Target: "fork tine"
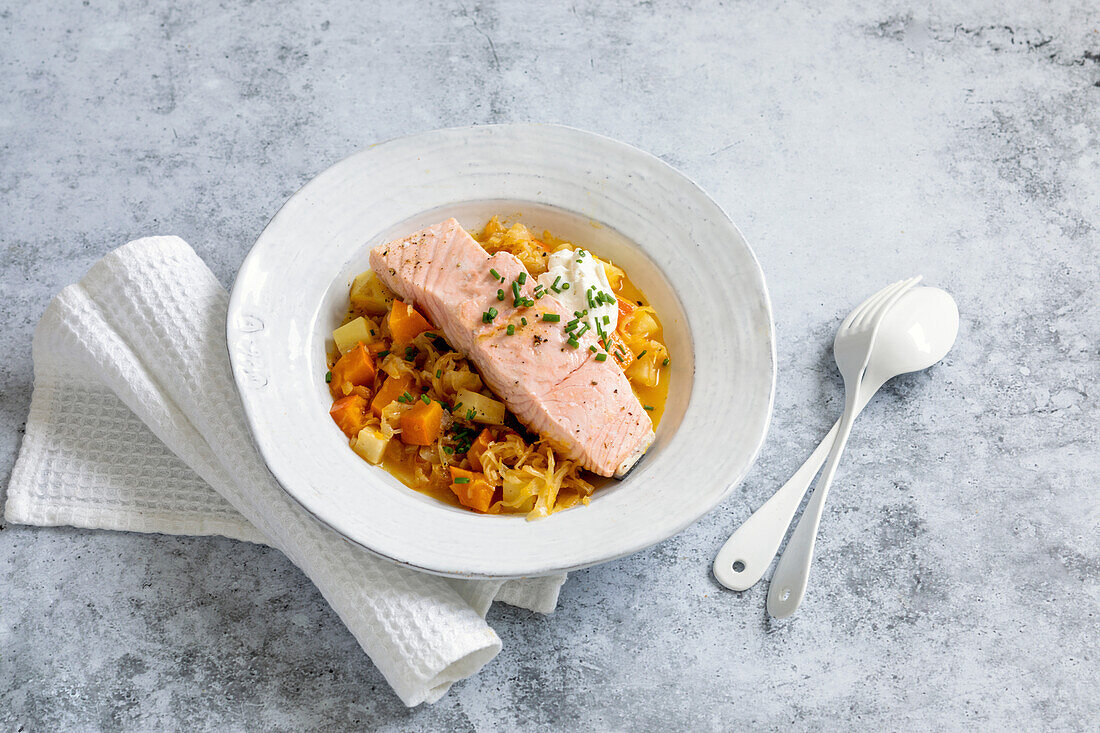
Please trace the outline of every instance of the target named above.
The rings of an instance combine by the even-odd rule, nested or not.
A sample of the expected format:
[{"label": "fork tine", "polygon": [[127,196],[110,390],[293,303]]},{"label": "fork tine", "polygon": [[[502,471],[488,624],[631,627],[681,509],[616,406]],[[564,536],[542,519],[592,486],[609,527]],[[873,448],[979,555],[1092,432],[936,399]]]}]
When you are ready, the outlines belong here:
[{"label": "fork tine", "polygon": [[921,280],[922,276],[918,276],[901,281],[891,288],[891,292],[877,303],[874,308],[864,313],[857,327],[864,328],[877,328],[885,314],[902,295],[913,287]]},{"label": "fork tine", "polygon": [[868,322],[868,316],[876,312],[879,306],[900,288],[904,285],[904,281],[897,281],[880,291],[874,297],[874,301],[863,308],[858,318],[851,325],[852,330],[861,330]]},{"label": "fork tine", "polygon": [[869,315],[868,324],[877,329],[886,314],[890,309],[903,295],[914,287],[922,280],[923,276],[919,275],[908,279],[894,292],[878,306],[875,313]]},{"label": "fork tine", "polygon": [[849,313],[842,323],[839,330],[842,331],[848,328],[852,325],[856,318],[863,314],[878,298],[897,284],[895,284],[887,286],[878,291],[867,298]]}]

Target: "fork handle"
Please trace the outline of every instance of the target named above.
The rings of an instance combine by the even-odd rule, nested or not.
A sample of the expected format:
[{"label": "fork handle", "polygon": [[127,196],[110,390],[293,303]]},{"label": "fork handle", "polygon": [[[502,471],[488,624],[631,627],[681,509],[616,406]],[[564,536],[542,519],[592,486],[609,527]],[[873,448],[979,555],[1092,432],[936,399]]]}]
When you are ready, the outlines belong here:
[{"label": "fork handle", "polygon": [[808,488],[826,460],[840,427],[839,419],[804,463],[784,485],[746,520],[727,540],[717,554],[713,566],[713,575],[723,586],[736,591],[746,591],[760,580],[770,565]]},{"label": "fork handle", "polygon": [[855,408],[858,397],[858,390],[849,390],[845,409],[838,428],[838,434],[833,444],[824,470],[815,487],[812,495],[781,557],[771,580],[767,600],[767,613],[776,618],[786,618],[794,613],[804,597],[817,534],[825,500],[850,433],[857,412]]}]

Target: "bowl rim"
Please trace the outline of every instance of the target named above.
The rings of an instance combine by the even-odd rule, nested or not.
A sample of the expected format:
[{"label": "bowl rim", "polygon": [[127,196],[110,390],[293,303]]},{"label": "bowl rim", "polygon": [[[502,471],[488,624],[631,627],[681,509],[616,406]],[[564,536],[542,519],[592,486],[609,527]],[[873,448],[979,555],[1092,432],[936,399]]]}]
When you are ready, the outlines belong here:
[{"label": "bowl rim", "polygon": [[[445,577],[496,579],[531,577],[575,570],[619,559],[659,543],[681,532],[724,501],[743,480],[756,462],[769,431],[774,410],[777,375],[777,358],[774,316],[769,291],[756,253],[726,211],[692,178],[654,155],[631,144],[597,133],[566,125],[547,123],[519,122],[442,128],[393,137],[352,152],[315,174],[292,194],[269,219],[242,262],[231,289],[226,321],[226,335],[231,367],[253,443],[275,481],[292,500],[316,520],[372,554],[405,567]],[[722,217],[722,223],[735,232],[752,264],[750,278],[758,291],[766,320],[767,357],[769,370],[766,406],[758,435],[739,471],[725,481],[725,488],[705,502],[698,502],[691,514],[658,537],[636,542],[609,553],[570,564],[503,573],[435,567],[393,556],[345,532],[307,505],[297,493],[288,489],[280,471],[269,459],[259,415],[252,409],[243,384],[248,378],[248,365],[233,347],[235,342],[234,314],[239,314],[245,297],[245,284],[265,253],[259,247],[268,231],[300,197],[306,194],[315,182],[364,153],[441,134],[483,133],[489,129],[503,130],[558,131],[593,139],[645,160],[693,189],[694,193],[711,204]],[[463,200],[455,205],[479,199]]]}]

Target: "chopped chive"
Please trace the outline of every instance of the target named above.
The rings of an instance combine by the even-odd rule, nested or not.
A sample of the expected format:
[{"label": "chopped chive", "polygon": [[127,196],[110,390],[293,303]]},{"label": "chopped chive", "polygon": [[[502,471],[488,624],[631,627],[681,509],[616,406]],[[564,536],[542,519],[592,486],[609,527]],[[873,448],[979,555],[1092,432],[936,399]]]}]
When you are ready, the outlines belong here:
[{"label": "chopped chive", "polygon": [[332,373],[333,372],[329,371],[326,373],[325,380],[326,383],[331,383],[332,379]]},{"label": "chopped chive", "polygon": [[528,307],[534,306],[535,304],[534,300],[529,298],[528,298],[524,300],[524,305]]},{"label": "chopped chive", "polygon": [[669,358],[665,358],[662,363],[662,366],[668,366],[670,362],[670,360]]},{"label": "chopped chive", "polygon": [[606,353],[601,352],[596,354],[595,359],[596,361],[600,361],[601,362],[606,361],[607,357]]},{"label": "chopped chive", "polygon": [[560,292],[558,285],[562,277],[559,275],[550,287],[550,289],[557,293]]},{"label": "chopped chive", "polygon": [[454,453],[454,449],[452,447],[448,446],[443,446],[443,448],[444,452],[448,454],[453,454]]},{"label": "chopped chive", "polygon": [[596,353],[597,349],[595,345],[590,345],[589,350],[594,353],[595,351]]},{"label": "chopped chive", "polygon": [[437,369],[436,374],[436,378],[441,378],[442,376],[442,369]]},{"label": "chopped chive", "polygon": [[573,315],[579,318],[583,316],[585,312],[579,311],[575,311],[574,310]]},{"label": "chopped chive", "polygon": [[582,324],[580,328],[574,333],[574,337],[578,339],[586,333],[591,328],[587,322]]},{"label": "chopped chive", "polygon": [[579,346],[579,342],[576,338],[572,337],[570,338],[569,338],[567,343],[574,348],[578,348]]},{"label": "chopped chive", "polygon": [[521,317],[521,324],[523,325],[527,325],[527,320],[525,317]]},{"label": "chopped chive", "polygon": [[562,284],[561,289],[564,290],[568,290],[570,287],[570,283],[566,282]]},{"label": "chopped chive", "polygon": [[422,402],[426,405],[430,405],[431,404],[431,400],[426,394],[422,394],[421,397]]},{"label": "chopped chive", "polygon": [[496,268],[491,268],[489,272],[491,276],[495,279],[500,279],[501,275],[494,269]]},{"label": "chopped chive", "polygon": [[461,401],[460,403],[456,403],[452,409],[452,412],[459,409],[462,405]]},{"label": "chopped chive", "polygon": [[469,420],[473,420],[477,414],[477,410],[473,408],[467,409],[466,418]]},{"label": "chopped chive", "polygon": [[417,351],[415,347],[410,346],[406,347],[405,354],[405,360],[412,361],[415,357]]},{"label": "chopped chive", "polygon": [[497,300],[499,301],[503,301],[505,297],[505,293],[504,293],[503,289],[498,289],[497,294]]},{"label": "chopped chive", "polygon": [[621,354],[617,352],[614,354],[617,360],[621,362],[624,362],[624,358],[620,355]]},{"label": "chopped chive", "polygon": [[508,336],[514,335],[515,331],[515,326],[511,324],[510,323],[507,327],[506,332]]},{"label": "chopped chive", "polygon": [[603,324],[608,325],[609,325],[610,321],[610,317],[606,315],[604,315],[602,319]]},{"label": "chopped chive", "polygon": [[375,331],[374,329],[370,329],[370,335],[375,335]]},{"label": "chopped chive", "polygon": [[578,325],[580,321],[579,317],[568,322],[565,327],[566,330],[571,330]]},{"label": "chopped chive", "polygon": [[514,281],[512,284],[511,289],[514,299],[518,300],[521,298],[520,293],[520,285],[518,281]]},{"label": "chopped chive", "polygon": [[542,321],[547,322],[560,322],[560,315],[556,314],[548,313],[542,314]]},{"label": "chopped chive", "polygon": [[654,406],[646,405],[642,408],[648,411],[652,411],[655,409]]},{"label": "chopped chive", "polygon": [[525,284],[527,277],[527,272],[521,272],[517,277],[518,283],[521,285]]},{"label": "chopped chive", "polygon": [[637,356],[638,360],[639,359],[644,356],[647,352],[647,349],[643,349]]},{"label": "chopped chive", "polygon": [[453,483],[458,484],[470,484],[470,477],[463,477],[461,476],[454,479]]},{"label": "chopped chive", "polygon": [[414,399],[411,394],[407,391],[405,391],[402,395],[401,397],[407,402],[411,403]]},{"label": "chopped chive", "polygon": [[384,350],[379,352],[377,356],[378,356],[379,359],[383,359],[390,354],[390,350]]}]

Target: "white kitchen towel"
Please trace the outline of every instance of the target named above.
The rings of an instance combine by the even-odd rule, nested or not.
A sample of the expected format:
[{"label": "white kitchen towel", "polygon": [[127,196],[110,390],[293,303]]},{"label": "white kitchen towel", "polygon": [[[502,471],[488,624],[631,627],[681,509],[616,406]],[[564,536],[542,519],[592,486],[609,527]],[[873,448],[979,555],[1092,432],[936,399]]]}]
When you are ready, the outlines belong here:
[{"label": "white kitchen towel", "polygon": [[35,332],[33,350],[35,385],[25,435],[9,484],[5,515],[8,522],[197,535],[215,534],[271,545],[284,553],[313,581],[406,705],[437,701],[453,682],[474,674],[501,649],[500,639],[483,619],[494,599],[544,613],[552,611],[565,576],[502,582],[446,579],[402,568],[374,556],[320,524],[293,501],[274,480],[252,444],[233,381],[225,341],[227,294],[193,250],[178,237],[154,237],[133,241],[102,258],[78,284],[67,287],[50,303]]}]

